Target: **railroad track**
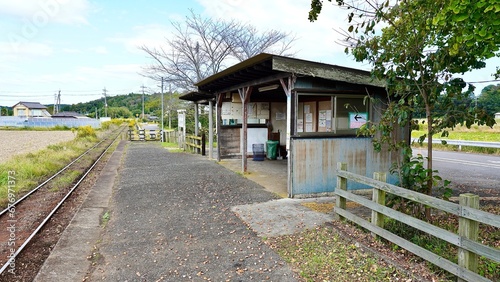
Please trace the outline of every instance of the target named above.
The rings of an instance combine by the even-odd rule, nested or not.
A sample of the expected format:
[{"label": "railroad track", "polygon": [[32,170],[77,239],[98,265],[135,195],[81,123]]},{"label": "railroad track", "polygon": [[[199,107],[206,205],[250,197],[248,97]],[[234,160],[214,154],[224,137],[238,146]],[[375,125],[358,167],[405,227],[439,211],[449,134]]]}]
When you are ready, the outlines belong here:
[{"label": "railroad track", "polygon": [[[118,139],[124,131],[124,126],[120,128],[90,148],[66,166],[19,199],[0,212],[0,228],[1,232],[7,232],[6,236],[1,236],[0,247],[0,262],[3,266],[0,270],[0,280],[3,281],[9,273],[9,269],[19,269],[16,265],[16,260],[37,235],[78,188],[87,178],[93,170],[101,161],[111,147]],[[68,173],[73,173],[76,171],[82,173],[76,182],[69,187],[55,192],[45,188],[54,181]]]}]

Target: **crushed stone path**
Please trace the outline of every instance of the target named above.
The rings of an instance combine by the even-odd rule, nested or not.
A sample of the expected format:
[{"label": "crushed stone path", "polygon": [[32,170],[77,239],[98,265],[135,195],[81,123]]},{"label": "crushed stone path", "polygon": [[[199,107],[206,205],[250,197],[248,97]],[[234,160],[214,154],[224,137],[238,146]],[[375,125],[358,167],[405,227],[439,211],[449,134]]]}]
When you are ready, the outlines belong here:
[{"label": "crushed stone path", "polygon": [[157,143],[146,143],[132,142],[126,151],[110,203],[110,219],[100,239],[95,245],[93,264],[85,281],[297,281],[290,267],[273,251],[262,240],[231,208],[239,207],[241,217],[244,206],[248,213],[249,205],[263,203],[276,200],[276,196],[257,184],[223,167],[215,162],[198,155],[168,152]]}]

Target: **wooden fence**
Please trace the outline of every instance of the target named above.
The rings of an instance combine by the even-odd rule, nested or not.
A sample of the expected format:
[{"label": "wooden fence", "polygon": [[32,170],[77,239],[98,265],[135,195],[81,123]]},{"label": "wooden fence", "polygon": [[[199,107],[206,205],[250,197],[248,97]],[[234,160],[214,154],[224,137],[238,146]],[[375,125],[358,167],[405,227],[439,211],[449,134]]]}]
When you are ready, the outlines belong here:
[{"label": "wooden fence", "polygon": [[178,131],[172,130],[174,131],[165,131],[164,134],[165,142],[172,143],[178,143]]},{"label": "wooden fence", "polygon": [[[345,218],[361,226],[374,234],[386,239],[457,276],[460,281],[491,281],[486,278],[477,274],[478,256],[482,256],[496,262],[500,262],[500,250],[477,242],[479,223],[489,225],[500,228],[500,216],[479,210],[479,196],[471,194],[461,194],[459,204],[453,203],[393,185],[385,183],[385,173],[375,173],[373,179],[346,171],[347,163],[337,163],[337,186],[335,190],[336,198],[335,212],[338,218]],[[459,216],[459,225],[458,234],[446,230],[392,209],[385,206],[385,196],[387,192],[427,206]],[[458,265],[400,237],[384,229],[384,219],[387,216],[445,241],[458,247]],[[346,190],[348,180],[364,184],[373,187],[373,196],[371,201],[362,196],[356,195]],[[346,200],[356,202],[372,210],[372,218],[370,222],[346,210]]]},{"label": "wooden fence", "polygon": [[202,136],[188,135],[186,136],[185,149],[191,152],[194,152],[200,154],[205,155],[206,151],[206,145],[205,147],[206,142],[205,138],[205,134],[200,135]]}]

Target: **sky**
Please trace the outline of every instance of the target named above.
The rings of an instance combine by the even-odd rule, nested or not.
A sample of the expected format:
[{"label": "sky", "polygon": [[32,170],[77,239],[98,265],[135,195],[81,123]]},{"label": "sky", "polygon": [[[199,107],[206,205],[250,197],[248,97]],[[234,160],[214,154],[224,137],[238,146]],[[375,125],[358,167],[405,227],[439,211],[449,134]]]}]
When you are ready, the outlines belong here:
[{"label": "sky", "polygon": [[[358,63],[344,53],[344,47],[337,44],[338,35],[334,29],[347,27],[345,12],[330,4],[326,4],[317,22],[311,23],[307,18],[311,0],[254,0],[250,1],[236,0],[151,0],[147,1],[117,0],[0,0],[0,106],[12,106],[20,101],[39,102],[43,104],[54,104],[54,95],[60,91],[62,104],[73,104],[103,98],[104,88],[108,96],[142,92],[142,84],[146,87],[146,93],[160,92],[159,83],[142,76],[143,68],[152,62],[144,51],[138,50],[140,46],[158,47],[166,45],[166,40],[172,33],[171,22],[182,22],[192,9],[196,14],[217,19],[235,19],[243,23],[249,23],[261,30],[273,29],[292,33],[297,39],[292,47],[296,58],[368,70],[369,64]],[[487,60],[487,69],[464,75],[466,82],[491,81],[496,66],[500,66],[500,59]],[[483,87],[498,82],[476,83],[477,95]]]}]

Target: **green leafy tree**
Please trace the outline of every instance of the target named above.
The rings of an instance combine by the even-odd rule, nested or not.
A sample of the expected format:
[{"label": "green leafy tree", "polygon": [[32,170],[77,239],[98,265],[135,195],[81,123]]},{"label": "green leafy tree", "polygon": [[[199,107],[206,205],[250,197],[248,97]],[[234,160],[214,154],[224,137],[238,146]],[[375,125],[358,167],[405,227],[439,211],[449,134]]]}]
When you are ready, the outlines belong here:
[{"label": "green leafy tree", "polygon": [[[382,119],[377,123],[372,122],[370,127],[365,127],[365,133],[378,136],[374,139],[375,148],[382,148],[382,144],[388,144],[390,150],[397,150],[403,153],[403,162],[396,165],[402,182],[415,188],[410,181],[403,181],[411,176],[407,173],[419,174],[418,180],[427,184],[421,187],[426,194],[431,194],[434,186],[439,179],[432,167],[432,139],[434,134],[439,133],[446,137],[448,128],[454,128],[458,123],[470,126],[475,122],[492,126],[494,122],[484,112],[476,108],[466,107],[465,111],[455,109],[456,105],[453,101],[461,101],[467,98],[473,89],[470,85],[466,92],[467,83],[453,75],[485,67],[484,61],[498,53],[498,41],[489,37],[498,34],[499,30],[487,30],[485,35],[468,40],[474,31],[473,26],[483,26],[482,17],[457,17],[462,11],[466,11],[468,6],[476,8],[475,13],[488,10],[495,5],[492,1],[481,1],[484,5],[480,7],[467,1],[443,0],[418,0],[386,1],[380,2],[375,0],[357,1],[336,0],[337,4],[346,10],[349,23],[345,36],[346,52],[351,53],[357,61],[368,61],[372,66],[373,77],[387,81],[388,100]],[[411,150],[406,143],[395,139],[393,133],[398,126],[406,126],[411,123],[412,114],[415,105],[422,105],[425,110],[425,115],[428,131],[420,138],[420,142],[428,138],[427,167],[420,165],[407,167],[413,163]],[[319,0],[312,0],[309,20],[316,20],[322,8],[323,2]],[[446,114],[436,119],[435,111],[438,101]],[[430,217],[430,210],[426,208],[426,217]],[[466,7],[456,8],[463,3]]]},{"label": "green leafy tree", "polygon": [[496,113],[500,112],[500,84],[496,84],[498,85],[491,85],[487,86],[482,90],[480,95],[477,100],[478,104],[478,106],[484,108],[488,114],[492,116]]}]

